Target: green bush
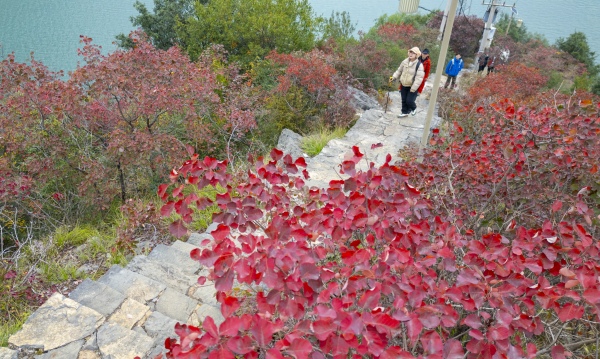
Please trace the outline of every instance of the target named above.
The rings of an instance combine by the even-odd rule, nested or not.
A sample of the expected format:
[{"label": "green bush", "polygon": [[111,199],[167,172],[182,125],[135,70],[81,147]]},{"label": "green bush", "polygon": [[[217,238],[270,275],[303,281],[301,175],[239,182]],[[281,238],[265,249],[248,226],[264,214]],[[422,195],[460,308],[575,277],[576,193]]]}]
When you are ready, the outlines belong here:
[{"label": "green bush", "polygon": [[348,129],[340,128],[336,128],[332,130],[326,128],[322,128],[317,132],[309,135],[302,138],[301,145],[301,149],[307,154],[312,157],[313,157],[320,153],[322,149],[326,146],[329,141],[336,138],[342,138],[346,133]]}]

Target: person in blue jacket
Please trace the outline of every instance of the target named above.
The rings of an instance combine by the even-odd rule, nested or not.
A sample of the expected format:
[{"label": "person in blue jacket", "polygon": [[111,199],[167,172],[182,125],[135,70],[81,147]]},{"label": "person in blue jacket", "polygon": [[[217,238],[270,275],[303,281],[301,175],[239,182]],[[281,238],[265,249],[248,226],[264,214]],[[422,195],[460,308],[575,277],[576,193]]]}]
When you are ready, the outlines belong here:
[{"label": "person in blue jacket", "polygon": [[448,88],[451,82],[452,84],[452,88],[456,88],[456,79],[459,73],[463,67],[463,61],[460,54],[456,54],[456,56],[449,61],[445,69],[445,71],[447,78],[444,88]]}]

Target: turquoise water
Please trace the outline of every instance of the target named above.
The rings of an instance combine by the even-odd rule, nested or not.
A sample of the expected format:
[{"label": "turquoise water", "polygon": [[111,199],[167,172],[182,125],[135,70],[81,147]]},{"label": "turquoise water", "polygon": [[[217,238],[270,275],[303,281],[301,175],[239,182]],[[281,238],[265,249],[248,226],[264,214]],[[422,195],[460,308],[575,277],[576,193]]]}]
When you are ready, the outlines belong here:
[{"label": "turquoise water", "polygon": [[[0,55],[4,56],[14,51],[18,61],[27,61],[32,50],[36,59],[40,60],[53,70],[73,70],[78,62],[77,50],[80,46],[79,35],[85,35],[93,38],[95,43],[102,45],[105,52],[113,51],[117,47],[112,44],[117,33],[129,33],[132,29],[129,17],[138,14],[133,7],[134,0],[0,0]],[[574,0],[570,1],[548,0],[521,0],[516,2],[518,17],[523,20],[529,31],[542,33],[553,43],[558,37],[566,37],[574,31],[583,31],[587,36],[590,47],[599,55],[595,61],[600,64],[600,26],[596,18],[600,11],[600,0]],[[315,11],[327,17],[334,11],[349,11],[352,20],[357,23],[357,30],[367,31],[379,16],[396,12],[398,8],[398,0],[309,0]],[[463,0],[464,13],[482,16],[486,8],[481,1]],[[445,8],[447,0],[421,0],[420,6],[429,9],[440,9]],[[153,7],[153,0],[142,0],[149,8]]]}]

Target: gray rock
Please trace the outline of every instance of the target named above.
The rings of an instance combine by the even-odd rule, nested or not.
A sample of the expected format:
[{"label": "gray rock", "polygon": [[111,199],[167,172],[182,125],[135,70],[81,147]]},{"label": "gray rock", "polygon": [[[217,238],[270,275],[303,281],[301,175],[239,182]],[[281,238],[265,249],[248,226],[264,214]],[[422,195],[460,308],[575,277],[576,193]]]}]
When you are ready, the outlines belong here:
[{"label": "gray rock", "polygon": [[100,355],[94,351],[88,350],[81,350],[77,359],[101,359]]},{"label": "gray rock", "polygon": [[56,292],[39,308],[30,316],[24,324],[22,330],[13,335],[9,339],[9,343],[18,347],[22,347],[39,348],[48,351],[58,348],[75,341],[88,337],[103,323],[105,319],[101,314],[94,310],[80,304]]},{"label": "gray rock", "polygon": [[219,326],[225,319],[222,314],[218,307],[206,304],[202,304],[196,309],[190,318],[189,322],[193,325],[197,326],[201,324],[206,317],[209,316],[213,319],[216,325]]},{"label": "gray rock", "polygon": [[215,230],[216,230],[219,224],[219,223],[212,222],[206,229],[204,233],[209,234],[213,233],[211,232]]},{"label": "gray rock", "polygon": [[159,312],[153,312],[147,319],[145,323],[143,324],[143,328],[149,337],[154,338],[156,345],[163,344],[165,339],[169,337],[172,338],[177,338],[174,330],[177,320],[169,317]]},{"label": "gray rock", "polygon": [[17,359],[18,357],[18,352],[5,347],[0,347],[0,359]]},{"label": "gray rock", "polygon": [[149,278],[114,264],[98,281],[109,286],[123,294],[127,297],[144,304],[149,301],[153,300],[159,296],[161,292],[165,290],[166,286],[163,284]]},{"label": "gray rock", "polygon": [[185,272],[175,263],[167,263],[163,261],[159,261],[143,256],[135,256],[125,268],[162,283],[169,287],[178,291],[184,294],[188,293],[190,287],[196,287],[198,275]]},{"label": "gray rock", "polygon": [[186,253],[171,247],[160,244],[154,248],[154,249],[148,256],[150,259],[164,262],[168,264],[175,264],[184,272],[192,274],[197,272],[201,267],[200,263],[190,258],[189,253]]},{"label": "gray rock", "polygon": [[66,359],[71,358],[75,359],[78,358],[81,349],[84,342],[84,340],[79,340],[68,344],[64,346],[50,351],[41,355],[34,357],[37,359]]},{"label": "gray rock", "polygon": [[289,154],[295,159],[301,157],[305,157],[301,147],[302,136],[288,129],[283,129],[278,139],[277,148],[284,152],[284,153]]},{"label": "gray rock", "polygon": [[192,233],[189,238],[187,242],[188,243],[200,248],[206,248],[206,245],[202,244],[204,243],[209,243],[213,241],[214,239],[211,234],[203,233]]},{"label": "gray rock", "polygon": [[194,244],[188,242],[184,242],[177,240],[179,241],[176,241],[171,244],[171,248],[173,248],[181,251],[185,253],[191,258],[190,254],[192,250],[197,249],[199,249],[199,247],[194,245]]},{"label": "gray rock", "polygon": [[149,310],[149,307],[134,300],[128,297],[122,304],[120,308],[112,314],[108,320],[109,322],[118,324],[123,327],[127,329],[131,329],[135,324],[143,318]]},{"label": "gray rock", "polygon": [[351,95],[351,104],[356,108],[364,111],[372,109],[381,109],[381,105],[372,97],[362,91],[355,88],[351,86],[348,86],[348,90]]},{"label": "gray rock", "polygon": [[147,336],[125,328],[113,323],[106,323],[100,327],[97,334],[98,346],[103,358],[118,359],[130,359],[137,356],[144,357],[146,353],[150,351],[154,343],[153,339]]},{"label": "gray rock", "polygon": [[79,286],[69,294],[69,298],[75,301],[93,309],[105,316],[109,316],[111,314],[122,304],[126,297],[121,293],[103,283],[95,282],[89,279],[85,279]]},{"label": "gray rock", "polygon": [[167,288],[161,295],[156,304],[156,311],[181,322],[186,323],[191,313],[195,310],[198,305],[197,301],[189,297],[169,288]]},{"label": "gray rock", "polygon": [[201,301],[202,303],[211,305],[215,306],[219,305],[216,299],[216,290],[212,281],[206,281],[203,285],[199,285],[191,291],[190,296]]}]

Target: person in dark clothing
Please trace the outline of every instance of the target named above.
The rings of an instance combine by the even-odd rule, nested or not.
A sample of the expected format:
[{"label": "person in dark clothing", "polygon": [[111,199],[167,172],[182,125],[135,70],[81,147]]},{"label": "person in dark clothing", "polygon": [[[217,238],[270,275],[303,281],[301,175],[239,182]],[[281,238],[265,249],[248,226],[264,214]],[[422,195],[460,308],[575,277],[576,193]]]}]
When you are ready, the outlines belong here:
[{"label": "person in dark clothing", "polygon": [[490,73],[494,71],[496,57],[495,56],[493,57],[490,56],[488,61],[487,63],[488,73]]},{"label": "person in dark clothing", "polygon": [[422,63],[425,74],[422,82],[417,91],[420,95],[422,93],[424,86],[429,75],[430,74],[431,60],[429,56],[429,51],[426,47],[422,52],[420,57],[419,58],[420,62]]},{"label": "person in dark clothing", "polygon": [[485,68],[487,65],[489,59],[489,55],[485,54],[480,54],[480,55],[478,63],[479,67],[478,68],[478,72],[482,72]]}]

